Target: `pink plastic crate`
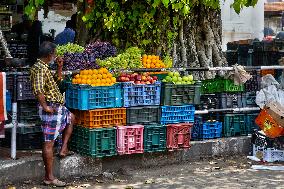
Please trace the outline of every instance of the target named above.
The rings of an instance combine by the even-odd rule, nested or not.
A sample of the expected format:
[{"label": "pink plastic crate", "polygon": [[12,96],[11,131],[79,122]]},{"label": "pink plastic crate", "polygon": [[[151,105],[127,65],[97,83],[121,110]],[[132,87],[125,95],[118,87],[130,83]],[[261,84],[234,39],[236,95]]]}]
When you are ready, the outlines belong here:
[{"label": "pink plastic crate", "polygon": [[142,125],[135,125],[131,126],[121,126],[117,127],[117,153],[120,155],[127,154],[142,153],[144,152],[143,145],[143,134],[144,126]]},{"label": "pink plastic crate", "polygon": [[176,149],[185,148],[190,148],[191,130],[191,128],[193,124],[189,123],[181,123],[179,124],[173,124],[167,125],[167,147],[169,151],[172,151]]}]

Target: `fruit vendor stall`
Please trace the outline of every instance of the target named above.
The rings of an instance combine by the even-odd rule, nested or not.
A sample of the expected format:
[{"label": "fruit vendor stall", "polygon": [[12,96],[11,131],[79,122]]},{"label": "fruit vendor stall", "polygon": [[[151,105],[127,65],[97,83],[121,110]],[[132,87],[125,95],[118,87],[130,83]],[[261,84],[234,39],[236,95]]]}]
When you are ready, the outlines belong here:
[{"label": "fruit vendor stall", "polygon": [[[77,116],[73,134],[70,143],[70,148],[79,154],[98,158],[109,156],[139,153],[171,151],[190,148],[190,141],[214,139],[223,137],[244,136],[252,134],[254,129],[264,128],[265,120],[259,118],[265,113],[259,115],[260,109],[255,102],[256,92],[260,90],[259,73],[251,72],[256,70],[283,69],[283,66],[270,66],[244,67],[253,77],[244,84],[236,85],[232,79],[217,77],[213,79],[200,81],[193,76],[192,71],[234,71],[236,67],[192,68],[174,68],[171,57],[145,54],[142,49],[131,47],[125,50],[119,50],[108,42],[94,42],[83,47],[76,44],[69,44],[57,47],[57,55],[62,57],[64,61],[64,74],[66,78],[62,90],[65,94],[66,106]],[[7,73],[7,90],[13,100],[13,106],[8,111],[12,116],[6,125],[6,139],[0,145],[7,147],[11,146],[11,157],[16,159],[16,149],[35,149],[41,147],[41,133],[36,101],[32,93],[28,73],[18,71],[11,73]],[[51,69],[56,69],[56,65],[51,65]],[[276,124],[281,126],[281,122]]]}]

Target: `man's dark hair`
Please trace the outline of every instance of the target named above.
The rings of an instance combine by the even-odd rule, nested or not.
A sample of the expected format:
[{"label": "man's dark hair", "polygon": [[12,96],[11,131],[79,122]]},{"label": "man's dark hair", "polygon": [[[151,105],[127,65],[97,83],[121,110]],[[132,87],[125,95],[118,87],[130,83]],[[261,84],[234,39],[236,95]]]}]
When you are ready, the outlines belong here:
[{"label": "man's dark hair", "polygon": [[72,30],[73,27],[71,19],[70,21],[69,19],[66,23],[66,28],[71,28]]},{"label": "man's dark hair", "polygon": [[50,55],[55,52],[56,46],[54,43],[47,41],[45,41],[40,45],[39,50],[38,57],[41,58],[45,58],[49,56]]}]

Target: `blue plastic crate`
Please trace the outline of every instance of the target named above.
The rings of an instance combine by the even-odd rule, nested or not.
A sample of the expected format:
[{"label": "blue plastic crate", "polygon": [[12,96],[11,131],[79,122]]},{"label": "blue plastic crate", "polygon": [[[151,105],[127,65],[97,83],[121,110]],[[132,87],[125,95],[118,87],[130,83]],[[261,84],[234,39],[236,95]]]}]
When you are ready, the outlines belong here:
[{"label": "blue plastic crate", "polygon": [[75,85],[69,84],[67,88],[66,95],[66,104],[68,108],[83,110],[87,110],[103,108],[113,108],[122,107],[122,91],[121,84],[116,84],[112,86],[93,87],[89,85]]},{"label": "blue plastic crate", "polygon": [[220,122],[215,121],[215,122],[208,121],[208,122],[203,123],[202,127],[201,136],[202,139],[210,139],[219,138],[223,135],[221,135],[222,131],[222,123]]},{"label": "blue plastic crate", "polygon": [[11,110],[12,112],[12,96],[10,91],[7,91],[6,94],[6,110],[10,112]]},{"label": "blue plastic crate", "polygon": [[194,119],[195,107],[191,105],[187,105],[183,106],[163,106],[161,107],[162,109],[161,124],[167,124],[184,123],[193,123],[194,121]]},{"label": "blue plastic crate", "polygon": [[153,84],[135,84],[130,82],[122,83],[123,87],[123,95],[124,107],[146,106],[149,105],[160,105],[161,84],[162,83],[157,81]]}]

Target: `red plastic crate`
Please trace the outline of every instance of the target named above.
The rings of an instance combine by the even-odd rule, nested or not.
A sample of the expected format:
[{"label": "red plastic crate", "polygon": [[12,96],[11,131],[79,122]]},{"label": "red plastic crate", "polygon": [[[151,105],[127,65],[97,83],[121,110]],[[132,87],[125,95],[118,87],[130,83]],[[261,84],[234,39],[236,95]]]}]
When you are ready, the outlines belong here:
[{"label": "red plastic crate", "polygon": [[75,111],[76,123],[78,125],[89,128],[99,128],[106,127],[106,128],[115,126],[116,125],[125,125],[126,123],[126,108],[114,108],[112,109],[100,109],[85,111],[81,111],[77,110]]},{"label": "red plastic crate", "polygon": [[168,147],[169,151],[172,151],[176,149],[185,148],[190,148],[191,131],[191,127],[194,125],[190,123],[181,123],[179,124],[173,124],[167,125],[167,149]]},{"label": "red plastic crate", "polygon": [[117,127],[117,152],[119,155],[128,154],[142,153],[144,152],[143,143],[143,134],[144,126],[142,125],[135,125],[131,126],[123,126]]}]

